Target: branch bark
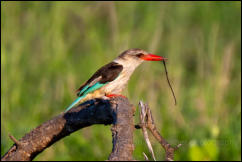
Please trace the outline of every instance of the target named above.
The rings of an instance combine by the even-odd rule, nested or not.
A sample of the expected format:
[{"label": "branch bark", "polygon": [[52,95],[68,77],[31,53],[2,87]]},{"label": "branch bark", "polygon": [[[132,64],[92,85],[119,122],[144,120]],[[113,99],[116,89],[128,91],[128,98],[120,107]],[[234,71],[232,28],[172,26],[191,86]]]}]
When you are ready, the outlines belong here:
[{"label": "branch bark", "polygon": [[132,116],[129,114],[133,114],[131,105],[129,104],[128,100],[121,97],[114,97],[109,100],[98,99],[90,100],[86,102],[81,104],[65,113],[61,113],[61,114],[42,124],[28,133],[23,137],[19,140],[17,140],[12,136],[10,134],[10,138],[14,141],[14,144],[9,150],[1,159],[3,161],[21,161],[19,160],[28,161],[33,160],[36,156],[48,147],[59,140],[82,128],[90,126],[94,124],[106,124],[104,125],[115,123],[111,129],[113,137],[113,150],[110,155],[109,160],[128,160],[132,159],[133,145],[133,130],[130,128],[134,128]]},{"label": "branch bark", "polygon": [[[133,118],[134,110],[136,109],[132,109],[132,105],[131,105],[127,102],[121,102],[121,104],[117,104],[116,100],[115,102],[117,106],[115,109],[117,116],[115,123],[111,128],[113,140],[113,147],[112,152],[109,157],[110,162],[111,161],[129,161],[133,160],[132,154],[134,149],[133,140],[133,135],[134,127]],[[127,99],[121,98],[125,101]]]}]

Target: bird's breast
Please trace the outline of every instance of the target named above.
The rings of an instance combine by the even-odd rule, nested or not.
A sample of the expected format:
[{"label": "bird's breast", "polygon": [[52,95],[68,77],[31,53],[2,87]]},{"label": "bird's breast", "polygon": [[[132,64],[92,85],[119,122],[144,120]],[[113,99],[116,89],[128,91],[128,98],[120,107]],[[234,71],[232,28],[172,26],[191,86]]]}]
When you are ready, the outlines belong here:
[{"label": "bird's breast", "polygon": [[130,77],[131,73],[127,72],[128,71],[123,71],[114,81],[110,82],[106,85],[103,88],[103,89],[106,93],[107,94],[121,94],[121,93],[127,84],[128,81]]}]

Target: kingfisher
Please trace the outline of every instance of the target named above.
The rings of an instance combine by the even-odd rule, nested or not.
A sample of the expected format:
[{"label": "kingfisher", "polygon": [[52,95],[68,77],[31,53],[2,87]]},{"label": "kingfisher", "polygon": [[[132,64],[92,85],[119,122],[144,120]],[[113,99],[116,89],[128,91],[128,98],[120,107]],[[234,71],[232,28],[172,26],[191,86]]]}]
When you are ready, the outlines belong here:
[{"label": "kingfisher", "polygon": [[166,59],[164,57],[152,54],[145,51],[141,49],[130,49],[121,53],[119,56],[109,63],[103,66],[93,74],[89,80],[88,80],[82,85],[80,87],[76,92],[77,92],[77,99],[64,111],[66,112],[68,111],[74,106],[81,101],[83,101],[95,98],[106,97],[110,98],[116,96],[122,96],[121,93],[127,84],[127,83],[135,69],[143,62],[146,61],[161,61]]}]

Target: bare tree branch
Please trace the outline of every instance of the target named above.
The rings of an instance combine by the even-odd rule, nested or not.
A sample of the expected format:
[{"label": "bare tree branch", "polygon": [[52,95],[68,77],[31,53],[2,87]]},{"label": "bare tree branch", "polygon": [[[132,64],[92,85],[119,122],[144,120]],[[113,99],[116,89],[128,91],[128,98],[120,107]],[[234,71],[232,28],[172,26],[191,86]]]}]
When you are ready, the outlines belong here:
[{"label": "bare tree branch", "polygon": [[[152,115],[151,111],[147,104],[143,104],[143,103],[141,100],[139,104],[140,105],[141,111],[140,115],[141,123],[138,127],[137,125],[136,128],[141,127],[141,128],[145,127],[149,129],[153,136],[157,139],[164,149],[166,153],[166,158],[165,160],[169,161],[173,161],[174,159],[174,151],[178,149],[181,145],[182,144],[177,145],[176,147],[172,147],[160,134],[155,125]],[[145,140],[147,141],[147,137],[148,136],[144,135],[145,136]],[[149,149],[153,147],[150,146],[148,145]],[[145,121],[141,121],[144,119],[145,119]]]},{"label": "bare tree branch", "polygon": [[[132,108],[127,99],[119,97],[115,97],[110,100],[96,99],[90,100],[72,109],[65,113],[61,114],[42,124],[28,133],[23,137],[19,140],[15,139],[13,136],[9,135],[14,142],[15,143],[9,150],[1,159],[3,161],[18,161],[22,160],[27,161],[33,160],[36,156],[48,147],[59,140],[82,128],[90,126],[94,124],[106,124],[104,125],[115,123],[112,129],[113,137],[113,151],[108,159],[127,160],[132,159],[133,145],[133,132],[132,128],[134,127],[130,116]],[[124,130],[128,129],[125,133],[119,132]]]}]

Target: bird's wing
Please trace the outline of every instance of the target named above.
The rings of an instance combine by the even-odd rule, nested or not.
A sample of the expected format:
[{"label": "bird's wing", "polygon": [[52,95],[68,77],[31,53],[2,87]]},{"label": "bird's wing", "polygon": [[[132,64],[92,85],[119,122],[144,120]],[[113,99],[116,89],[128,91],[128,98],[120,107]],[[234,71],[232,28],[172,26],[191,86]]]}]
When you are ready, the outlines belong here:
[{"label": "bird's wing", "polygon": [[90,79],[77,90],[77,94],[78,96],[82,96],[86,94],[94,91],[100,88],[106,84],[116,79],[119,75],[123,68],[123,66],[117,63],[113,62],[107,64],[102,67],[95,73],[93,75]]}]

